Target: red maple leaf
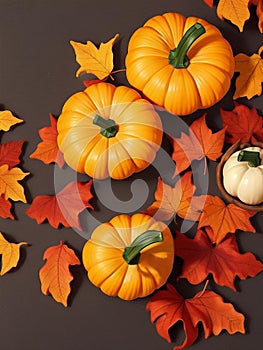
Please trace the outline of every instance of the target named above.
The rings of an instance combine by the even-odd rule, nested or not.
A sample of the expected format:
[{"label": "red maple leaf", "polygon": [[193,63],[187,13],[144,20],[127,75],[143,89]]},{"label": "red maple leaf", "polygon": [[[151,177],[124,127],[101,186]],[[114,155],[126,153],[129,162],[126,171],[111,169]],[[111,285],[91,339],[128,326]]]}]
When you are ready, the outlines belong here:
[{"label": "red maple leaf", "polygon": [[0,196],[0,217],[5,219],[7,218],[14,219],[14,216],[12,215],[10,209],[11,211],[12,206],[11,202],[7,199],[5,199],[5,195],[4,194]]},{"label": "red maple leaf", "polygon": [[9,168],[9,169],[14,167],[20,163],[20,159],[19,158],[21,154],[24,141],[11,141],[0,145],[0,166],[7,164]]},{"label": "red maple leaf", "polygon": [[208,6],[212,8],[213,6],[214,0],[204,0],[204,1]]},{"label": "red maple leaf", "polygon": [[221,296],[212,291],[207,290],[197,294],[192,298],[184,299],[172,285],[168,283],[167,290],[161,290],[154,294],[146,306],[146,309],[150,311],[151,318],[151,322],[155,322],[156,328],[158,333],[170,343],[172,340],[168,330],[182,320],[185,333],[185,341],[179,346],[175,346],[174,350],[182,349],[193,344],[197,338],[199,330],[198,323],[202,323],[204,330],[205,338],[207,338],[212,334],[217,335],[225,328],[229,334],[233,334],[237,332],[245,333],[244,326],[244,316],[236,311],[231,303],[224,303]]},{"label": "red maple leaf", "polygon": [[56,162],[61,169],[64,164],[64,159],[62,154],[59,149],[57,142],[57,134],[58,136],[57,127],[57,121],[55,117],[50,113],[50,126],[45,127],[39,130],[39,134],[42,140],[37,146],[36,150],[29,157],[40,160],[46,164],[51,164],[49,163]]},{"label": "red maple leaf", "polygon": [[249,109],[249,107],[238,103],[234,103],[235,107],[232,111],[228,111],[221,109],[220,110],[221,115],[224,127],[226,127],[226,143],[233,144],[240,140],[242,142],[251,142],[253,145],[253,142],[258,141],[263,142],[263,121],[262,117],[258,115],[256,108]]},{"label": "red maple leaf", "polygon": [[[234,290],[236,290],[234,283],[237,276],[244,281],[248,276],[253,277],[255,276],[263,270],[263,264],[255,258],[255,256],[251,253],[240,254],[238,248],[235,235],[228,235],[221,243],[214,245],[204,230],[198,230],[194,239],[188,238],[184,234],[177,232],[175,240],[175,254],[184,260],[183,268],[179,278],[186,278],[191,284],[198,284],[204,281],[211,272],[216,283],[222,286],[226,286]],[[207,227],[207,231],[211,230],[211,228]]]},{"label": "red maple leaf", "polygon": [[173,148],[172,159],[175,161],[176,165],[175,175],[180,173],[188,168],[193,160],[201,160],[205,158],[215,161],[222,155],[222,149],[224,144],[225,134],[225,129],[223,129],[215,133],[214,133],[207,127],[206,122],[206,116],[205,114],[193,122],[190,126],[189,131],[189,136],[183,132],[180,138],[170,138],[171,143]]},{"label": "red maple leaf", "polygon": [[51,226],[58,228],[60,223],[61,224],[66,227],[73,227],[80,230],[82,229],[79,220],[79,214],[86,208],[94,209],[89,202],[92,197],[91,191],[92,180],[86,183],[72,181],[59,192],[55,195],[41,195],[36,197],[29,208],[27,209],[26,214],[30,217],[36,220],[39,225],[47,219]]}]

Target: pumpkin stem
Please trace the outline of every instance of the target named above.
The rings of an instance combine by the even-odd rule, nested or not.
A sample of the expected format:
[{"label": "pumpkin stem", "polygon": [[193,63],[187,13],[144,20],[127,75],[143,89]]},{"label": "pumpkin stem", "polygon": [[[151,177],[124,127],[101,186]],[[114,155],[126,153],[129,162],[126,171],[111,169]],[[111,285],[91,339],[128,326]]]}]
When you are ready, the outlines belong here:
[{"label": "pumpkin stem", "polygon": [[114,121],[115,120],[109,119],[105,119],[102,117],[98,115],[96,115],[93,120],[93,124],[94,124],[101,127],[101,129],[100,133],[105,137],[110,138],[115,136],[117,132],[118,131],[117,126]]},{"label": "pumpkin stem", "polygon": [[162,242],[163,240],[162,232],[154,230],[148,230],[143,233],[137,237],[136,238],[132,243],[132,244],[124,249],[123,257],[126,262],[131,265],[134,265],[139,263],[140,255],[141,250],[148,246],[149,245],[155,243]]},{"label": "pumpkin stem", "polygon": [[261,163],[260,153],[255,151],[251,151],[242,150],[239,154],[237,160],[241,162],[242,161],[247,161],[249,166],[252,167],[258,167]]},{"label": "pumpkin stem", "polygon": [[196,23],[190,27],[185,33],[181,39],[177,47],[170,51],[169,58],[168,56],[169,61],[169,65],[170,64],[176,68],[185,68],[189,65],[190,61],[187,56],[187,53],[194,41],[195,41],[202,35],[206,32],[204,27],[201,23]]}]

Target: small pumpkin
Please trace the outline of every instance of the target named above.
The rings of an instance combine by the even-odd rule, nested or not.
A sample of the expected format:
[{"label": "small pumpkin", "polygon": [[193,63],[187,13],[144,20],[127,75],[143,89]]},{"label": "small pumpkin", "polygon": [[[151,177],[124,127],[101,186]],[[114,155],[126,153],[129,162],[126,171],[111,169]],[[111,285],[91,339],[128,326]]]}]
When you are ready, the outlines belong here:
[{"label": "small pumpkin", "polygon": [[124,214],[115,217],[110,222],[99,225],[93,232],[91,237],[84,246],[82,255],[84,266],[88,272],[88,276],[91,282],[102,290],[106,294],[112,296],[118,296],[125,300],[131,300],[140,297],[144,297],[150,294],[156,289],[162,286],[167,280],[172,270],[174,258],[174,247],[173,238],[168,226],[147,215],[138,213],[132,216]]},{"label": "small pumpkin", "polygon": [[185,17],[178,13],[169,12],[149,19],[143,26],[135,31],[129,42],[126,63],[127,78],[130,84],[140,90],[148,99],[172,113],[180,115],[187,115],[199,109],[210,107],[221,99],[229,89],[234,70],[234,59],[231,46],[216,27],[202,19],[194,17]]},{"label": "small pumpkin", "polygon": [[58,120],[58,145],[64,156],[66,162],[72,169],[98,179],[103,179],[109,177],[116,179],[122,179],[145,169],[154,159],[162,141],[162,126],[160,118],[150,103],[144,99],[133,89],[123,86],[116,87],[111,84],[102,82],[87,87],[83,92],[79,92],[71,96],[64,105]]},{"label": "small pumpkin", "polygon": [[257,205],[263,202],[263,150],[259,147],[246,147],[244,149],[234,152],[225,163],[223,167],[223,185],[226,191],[231,195],[240,199],[244,203],[251,205]]}]

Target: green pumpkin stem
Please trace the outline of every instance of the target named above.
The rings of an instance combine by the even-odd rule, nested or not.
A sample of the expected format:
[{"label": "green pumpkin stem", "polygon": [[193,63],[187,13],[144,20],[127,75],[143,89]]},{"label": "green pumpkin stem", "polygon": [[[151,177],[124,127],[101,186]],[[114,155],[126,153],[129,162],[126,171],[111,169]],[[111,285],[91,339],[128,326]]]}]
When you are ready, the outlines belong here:
[{"label": "green pumpkin stem", "polygon": [[239,162],[243,161],[247,161],[249,166],[252,167],[258,167],[261,163],[260,152],[255,151],[251,151],[241,150],[239,154],[237,158],[237,159]]},{"label": "green pumpkin stem", "polygon": [[134,265],[139,263],[140,255],[141,250],[148,246],[149,245],[163,241],[163,237],[162,232],[154,230],[148,230],[143,233],[137,237],[136,238],[132,243],[132,244],[124,249],[123,257],[126,262],[131,265]]},{"label": "green pumpkin stem", "polygon": [[176,68],[186,68],[189,64],[190,62],[187,56],[188,51],[193,43],[195,41],[202,35],[206,32],[204,27],[201,23],[196,23],[190,27],[185,33],[179,43],[177,47],[170,51],[169,58],[168,56],[169,61],[169,65],[170,64]]},{"label": "green pumpkin stem", "polygon": [[105,119],[102,117],[98,115],[96,115],[93,120],[93,124],[97,125],[97,126],[101,127],[101,129],[100,133],[105,137],[110,138],[115,136],[117,132],[118,131],[117,126],[114,121],[115,120],[109,119]]}]

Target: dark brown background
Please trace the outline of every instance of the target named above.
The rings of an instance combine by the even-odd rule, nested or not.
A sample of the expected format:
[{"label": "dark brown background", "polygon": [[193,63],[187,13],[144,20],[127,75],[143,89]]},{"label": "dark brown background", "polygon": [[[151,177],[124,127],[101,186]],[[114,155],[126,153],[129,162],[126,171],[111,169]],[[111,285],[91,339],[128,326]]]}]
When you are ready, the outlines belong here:
[{"label": "dark brown background", "polygon": [[[54,167],[29,158],[39,141],[38,129],[49,124],[49,112],[58,116],[65,100],[73,93],[83,88],[82,79],[75,79],[75,72],[78,67],[69,40],[84,42],[90,40],[98,44],[120,33],[120,38],[114,48],[116,69],[124,67],[124,60],[130,35],[150,17],[169,11],[180,12],[187,16],[193,15],[201,17],[218,26],[231,43],[234,53],[244,52],[249,55],[257,51],[262,42],[262,37],[257,28],[257,21],[254,11],[242,34],[230,23],[221,21],[217,18],[215,8],[211,9],[201,0],[158,0],[150,1],[134,0],[130,1],[110,0],[91,1],[85,0],[0,0],[0,96],[1,108],[9,109],[26,122],[2,135],[1,142],[23,139],[27,141],[24,148],[22,168],[32,174],[23,182],[29,203],[38,194],[54,194],[53,174]],[[4,350],[83,349],[102,350],[106,349],[123,350],[143,349],[160,350],[171,349],[172,345],[158,336],[144,308],[149,298],[128,302],[105,296],[87,280],[83,267],[72,267],[74,278],[68,309],[41,294],[38,272],[43,263],[42,257],[45,249],[63,240],[76,251],[79,257],[85,240],[71,229],[54,229],[47,223],[39,225],[24,214],[29,204],[16,203],[15,208],[16,221],[0,220],[0,230],[12,241],[28,241],[31,245],[23,249],[22,258],[18,268],[0,278],[0,348]],[[218,337],[213,336],[206,340],[201,339],[190,348],[195,350],[226,349],[239,350],[248,348],[258,350],[262,347],[262,321],[263,305],[262,300],[263,278],[262,274],[254,278],[236,283],[238,291],[234,292],[226,288],[215,287],[216,291],[235,305],[236,309],[246,315],[246,335],[237,334],[232,336],[224,332]],[[251,220],[259,233],[238,233],[241,252],[252,251],[263,261],[262,213]],[[218,104],[208,111],[208,124],[216,131],[221,125],[218,108],[232,109],[233,86],[227,96]],[[117,214],[94,201],[95,209],[92,215],[101,220],[107,220]],[[122,201],[129,197],[131,179],[113,185]],[[152,199],[156,177],[155,171],[149,169],[136,177],[150,180],[151,192],[148,202]],[[261,96],[248,101],[244,98],[238,101],[257,108],[263,115]],[[215,164],[210,162],[210,193],[217,194],[214,174]],[[194,291],[191,286],[183,283],[178,286],[183,295],[190,296]],[[123,73],[116,76],[116,84],[127,84]],[[192,118],[186,117],[184,121],[189,122]]]}]

